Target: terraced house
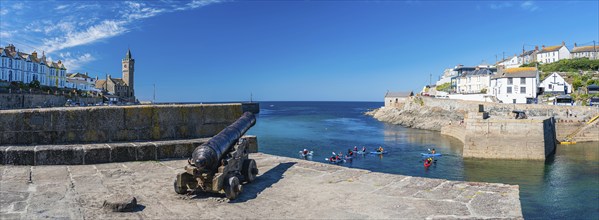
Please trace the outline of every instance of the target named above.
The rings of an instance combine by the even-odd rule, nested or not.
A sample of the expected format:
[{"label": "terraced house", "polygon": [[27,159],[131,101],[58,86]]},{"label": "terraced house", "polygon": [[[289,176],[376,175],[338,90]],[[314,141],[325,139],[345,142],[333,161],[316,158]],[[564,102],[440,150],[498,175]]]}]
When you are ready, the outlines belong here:
[{"label": "terraced house", "polygon": [[557,46],[551,46],[545,47],[545,45],[542,45],[542,49],[537,53],[537,61],[541,63],[551,63],[556,62],[563,59],[570,59],[571,54],[567,47],[565,46],[565,42],[562,41],[562,44]]},{"label": "terraced house", "polygon": [[594,45],[590,46],[579,46],[575,43],[574,42],[574,47],[571,54],[573,59],[574,58],[581,58],[598,59],[599,57],[599,46]]},{"label": "terraced house", "polygon": [[1,60],[0,67],[0,81],[9,82],[18,82],[29,83],[35,80],[39,81],[41,85],[62,88],[66,87],[66,68],[60,60],[57,62],[49,62],[43,52],[41,57],[39,57],[36,51],[30,54],[24,53],[17,51],[14,45],[10,44],[4,48],[0,48],[0,56]]}]

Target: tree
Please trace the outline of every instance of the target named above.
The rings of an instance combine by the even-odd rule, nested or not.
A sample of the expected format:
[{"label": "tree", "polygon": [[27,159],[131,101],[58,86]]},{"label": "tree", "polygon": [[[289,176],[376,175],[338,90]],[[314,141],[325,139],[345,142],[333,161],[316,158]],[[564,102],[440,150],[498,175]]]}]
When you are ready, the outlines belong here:
[{"label": "tree", "polygon": [[39,89],[40,87],[40,82],[38,80],[34,80],[29,83],[29,87],[32,88]]},{"label": "tree", "polygon": [[574,90],[578,90],[578,88],[582,86],[582,80],[580,78],[576,78],[572,83],[572,85],[574,89]]}]

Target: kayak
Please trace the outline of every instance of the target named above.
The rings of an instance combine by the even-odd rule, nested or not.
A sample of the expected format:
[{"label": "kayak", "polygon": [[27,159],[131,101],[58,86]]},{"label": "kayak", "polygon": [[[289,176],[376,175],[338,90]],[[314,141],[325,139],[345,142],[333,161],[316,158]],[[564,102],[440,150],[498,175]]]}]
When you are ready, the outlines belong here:
[{"label": "kayak", "polygon": [[328,160],[331,158],[325,158],[325,160],[330,162],[331,163],[340,163],[344,161],[343,159],[335,160],[336,161],[332,161]]},{"label": "kayak", "polygon": [[351,156],[345,156],[346,161],[347,160],[350,160],[354,158]]},{"label": "kayak", "polygon": [[376,154],[381,155],[379,154],[384,154],[389,153],[387,151],[379,152],[375,151],[373,152],[369,152],[372,154]]},{"label": "kayak", "polygon": [[313,151],[310,151],[306,154],[303,153],[303,151],[299,151],[300,156],[312,156],[313,155]]},{"label": "kayak", "polygon": [[443,155],[439,153],[432,154],[430,153],[421,153],[422,157],[439,157]]},{"label": "kayak", "polygon": [[426,163],[425,161],[424,166],[426,168],[431,167],[429,166],[433,163]]},{"label": "kayak", "polygon": [[368,154],[368,152],[360,151],[355,152],[358,154]]}]

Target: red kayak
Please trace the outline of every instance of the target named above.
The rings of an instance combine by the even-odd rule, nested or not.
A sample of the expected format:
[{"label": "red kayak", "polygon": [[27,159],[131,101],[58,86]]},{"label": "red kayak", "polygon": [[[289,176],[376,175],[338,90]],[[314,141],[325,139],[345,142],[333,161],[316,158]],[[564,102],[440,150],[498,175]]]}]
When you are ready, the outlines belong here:
[{"label": "red kayak", "polygon": [[431,161],[427,160],[425,160],[424,163],[424,167],[426,168],[431,167],[429,166],[433,163]]}]

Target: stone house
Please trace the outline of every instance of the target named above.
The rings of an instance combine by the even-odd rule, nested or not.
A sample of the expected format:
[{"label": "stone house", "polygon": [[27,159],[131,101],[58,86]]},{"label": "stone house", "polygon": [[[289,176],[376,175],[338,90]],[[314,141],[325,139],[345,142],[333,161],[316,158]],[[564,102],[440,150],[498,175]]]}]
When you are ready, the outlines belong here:
[{"label": "stone house", "polygon": [[495,96],[499,100],[504,103],[526,103],[528,104],[535,103],[537,97],[539,81],[539,77],[538,70],[534,67],[521,67],[517,68],[512,68],[499,71],[496,75],[491,78],[490,87],[488,93]]},{"label": "stone house", "polygon": [[537,54],[537,61],[541,63],[551,63],[556,62],[563,59],[570,59],[571,55],[569,49],[565,46],[565,42],[562,42],[562,44],[557,46],[553,46],[545,47],[545,45],[542,45],[542,49]]},{"label": "stone house", "polygon": [[95,88],[100,90],[105,93],[105,98],[109,100],[109,95],[118,96],[119,98],[119,102],[136,102],[134,90],[134,67],[135,61],[132,57],[130,50],[129,49],[125,57],[122,61],[122,78],[112,78],[111,75],[107,75],[105,80],[96,79]]},{"label": "stone house", "polygon": [[534,50],[525,51],[523,48],[523,52],[519,57],[519,61],[520,65],[527,64],[529,64],[537,61],[537,55],[539,51],[537,46],[536,45]]},{"label": "stone house", "polygon": [[565,80],[562,76],[555,72],[554,72],[546,78],[540,83],[540,88],[543,88],[544,93],[555,94],[570,94],[572,91],[572,86],[567,82]]},{"label": "stone house", "polygon": [[385,103],[385,107],[399,107],[403,106],[403,105],[408,98],[414,95],[412,91],[408,92],[387,92],[384,99]]},{"label": "stone house", "polygon": [[585,57],[591,59],[598,59],[599,57],[599,46],[579,46],[578,47],[576,43],[574,43],[574,47],[572,50],[571,54],[572,58],[583,58]]}]

